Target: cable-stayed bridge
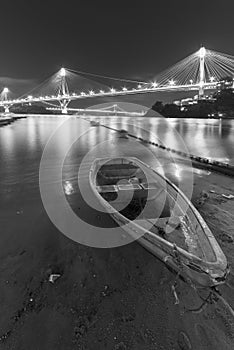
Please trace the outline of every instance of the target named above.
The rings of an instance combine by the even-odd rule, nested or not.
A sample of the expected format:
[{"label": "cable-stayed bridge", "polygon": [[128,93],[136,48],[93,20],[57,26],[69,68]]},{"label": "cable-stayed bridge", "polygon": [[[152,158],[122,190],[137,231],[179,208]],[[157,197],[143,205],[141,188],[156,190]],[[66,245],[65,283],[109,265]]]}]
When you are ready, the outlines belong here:
[{"label": "cable-stayed bridge", "polygon": [[197,91],[201,99],[206,89],[216,89],[220,79],[227,77],[234,78],[234,56],[205,49],[205,47],[201,47],[198,51],[188,56],[162,72],[156,75],[150,82],[116,78],[63,68],[30,91],[22,96],[17,98],[10,98],[10,91],[5,86],[0,95],[0,104],[7,113],[12,105],[25,104],[42,103],[52,108],[60,108],[63,114],[68,112],[68,106],[71,101],[78,100],[86,98],[111,97],[150,93],[154,92],[171,91]]}]

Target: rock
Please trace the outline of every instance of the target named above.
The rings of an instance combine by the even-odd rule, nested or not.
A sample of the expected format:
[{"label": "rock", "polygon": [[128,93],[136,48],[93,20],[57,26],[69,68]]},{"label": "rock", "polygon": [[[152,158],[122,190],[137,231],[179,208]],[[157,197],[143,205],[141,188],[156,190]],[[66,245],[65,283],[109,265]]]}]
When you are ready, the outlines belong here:
[{"label": "rock", "polygon": [[233,242],[233,237],[232,237],[228,234],[224,232],[223,232],[219,234],[219,238],[224,242],[231,243]]},{"label": "rock", "polygon": [[207,199],[208,197],[209,199],[209,194],[207,192],[203,190],[201,193],[201,195],[202,197]]},{"label": "rock", "polygon": [[203,190],[200,195],[200,198],[198,200],[198,205],[202,206],[209,197],[209,194],[205,191]]}]

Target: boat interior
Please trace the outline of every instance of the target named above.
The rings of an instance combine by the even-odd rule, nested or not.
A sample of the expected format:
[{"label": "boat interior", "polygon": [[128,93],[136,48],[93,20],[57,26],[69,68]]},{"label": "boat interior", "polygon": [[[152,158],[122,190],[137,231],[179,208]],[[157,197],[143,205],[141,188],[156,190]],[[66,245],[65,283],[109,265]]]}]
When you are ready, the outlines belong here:
[{"label": "boat interior", "polygon": [[188,202],[178,193],[174,187],[163,178],[142,163],[132,160],[132,158],[114,158],[100,165],[96,175],[96,189],[101,196],[114,208],[125,217],[145,229],[150,231],[155,234],[185,250],[203,259],[210,261],[215,261],[215,256],[213,250],[205,234],[201,224],[193,212],[188,206]]}]

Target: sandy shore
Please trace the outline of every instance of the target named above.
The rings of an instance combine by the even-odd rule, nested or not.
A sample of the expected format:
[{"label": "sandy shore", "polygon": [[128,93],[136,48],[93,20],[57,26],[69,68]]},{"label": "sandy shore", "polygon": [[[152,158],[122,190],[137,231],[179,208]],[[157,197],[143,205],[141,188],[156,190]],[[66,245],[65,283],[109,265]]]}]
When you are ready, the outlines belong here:
[{"label": "sandy shore", "polygon": [[[55,350],[88,349],[92,350],[115,349],[163,349],[168,350],[187,349],[230,350],[234,348],[234,319],[227,308],[219,301],[215,303],[207,303],[202,307],[202,300],[193,288],[178,280],[175,294],[172,287],[176,277],[164,265],[135,242],[123,247],[112,249],[96,249],[83,246],[71,241],[57,231],[49,220],[42,207],[33,205],[36,200],[32,195],[32,201],[22,208],[19,195],[14,203],[14,207],[5,205],[1,214],[0,225],[5,229],[1,232],[0,297],[1,306],[0,321],[0,349],[22,350],[41,349]],[[231,272],[226,284],[219,288],[226,301],[234,308],[234,244],[234,200],[229,200],[222,197],[223,193],[234,193],[234,179],[219,174],[211,174],[203,177],[195,176],[193,202],[209,225],[227,257],[231,268]],[[48,280],[50,273],[58,273],[62,276],[52,285]],[[208,296],[206,290],[199,292],[204,299]],[[208,193],[208,198],[201,200],[204,196],[201,191]],[[176,294],[179,300],[177,305]]]}]

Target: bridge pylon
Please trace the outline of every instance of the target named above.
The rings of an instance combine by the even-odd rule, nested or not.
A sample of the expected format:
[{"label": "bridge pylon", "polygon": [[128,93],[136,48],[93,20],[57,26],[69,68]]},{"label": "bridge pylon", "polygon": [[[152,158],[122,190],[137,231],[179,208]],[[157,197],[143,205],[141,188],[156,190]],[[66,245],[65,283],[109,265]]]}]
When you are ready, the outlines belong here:
[{"label": "bridge pylon", "polygon": [[6,87],[4,87],[1,93],[1,101],[5,102],[3,106],[4,110],[5,113],[9,113],[9,111],[10,105],[6,104],[6,103],[8,100],[9,89]]},{"label": "bridge pylon", "polygon": [[63,114],[67,114],[68,112],[68,111],[67,107],[70,101],[71,100],[64,99],[59,101],[61,108],[62,115]]},{"label": "bridge pylon", "polygon": [[59,102],[61,107],[62,114],[67,114],[68,112],[67,107],[70,102],[69,96],[69,92],[68,85],[66,79],[66,72],[65,68],[61,68],[59,72],[60,78],[60,84],[59,88],[58,95],[60,98]]},{"label": "bridge pylon", "polygon": [[5,113],[9,113],[10,111],[9,106],[8,105],[4,105],[4,111]]},{"label": "bridge pylon", "polygon": [[205,47],[201,47],[199,51],[199,96],[201,99],[204,95],[204,91],[205,77],[205,61],[206,51]]}]

